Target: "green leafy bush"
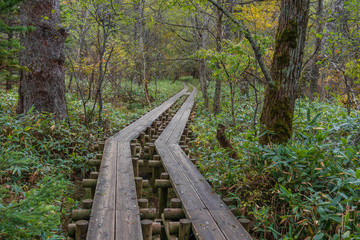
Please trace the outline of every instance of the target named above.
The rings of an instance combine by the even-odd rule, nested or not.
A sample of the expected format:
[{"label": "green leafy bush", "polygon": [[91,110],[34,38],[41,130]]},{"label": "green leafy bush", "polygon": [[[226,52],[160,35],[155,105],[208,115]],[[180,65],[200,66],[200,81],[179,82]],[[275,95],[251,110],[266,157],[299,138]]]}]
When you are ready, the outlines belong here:
[{"label": "green leafy bush", "polygon": [[[291,142],[285,145],[262,146],[258,144],[258,132],[253,129],[259,129],[259,124],[253,125],[253,115],[255,107],[251,91],[249,100],[241,96],[237,96],[236,108],[236,125],[230,124],[231,113],[228,106],[230,97],[229,90],[225,87],[224,91],[222,113],[215,118],[203,109],[201,99],[196,121],[192,128],[197,136],[193,149],[194,154],[201,160],[200,169],[207,178],[219,192],[238,201],[238,214],[254,220],[253,235],[258,239],[360,239],[360,216],[359,212],[360,202],[360,166],[359,161],[360,149],[358,143],[360,139],[360,115],[354,111],[348,117],[346,109],[331,102],[309,102],[305,99],[299,100],[295,113],[295,129]],[[240,156],[239,160],[231,159],[227,153],[219,147],[216,138],[217,123],[225,124],[227,128],[227,135]],[[211,94],[214,89],[210,86]]]}]

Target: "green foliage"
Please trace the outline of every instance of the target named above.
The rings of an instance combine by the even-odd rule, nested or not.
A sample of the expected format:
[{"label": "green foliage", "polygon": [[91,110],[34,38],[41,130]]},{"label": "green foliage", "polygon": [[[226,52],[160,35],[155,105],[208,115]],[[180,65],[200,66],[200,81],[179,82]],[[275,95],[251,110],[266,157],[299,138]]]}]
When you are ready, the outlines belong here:
[{"label": "green foliage", "polygon": [[[298,102],[295,113],[295,130],[291,142],[287,145],[262,146],[258,144],[258,137],[252,125],[252,113],[255,108],[252,97],[248,100],[243,99],[235,104],[238,125],[233,126],[229,125],[230,111],[227,105],[230,97],[229,89],[225,88],[223,112],[213,120],[211,114],[203,112],[201,100],[197,116],[197,120],[193,128],[197,136],[193,150],[201,161],[200,168],[203,173],[216,189],[231,198],[238,200],[239,214],[249,218],[255,221],[254,234],[258,239],[305,239],[310,236],[314,239],[360,239],[360,230],[359,225],[360,215],[358,211],[360,200],[360,165],[358,160],[360,156],[360,149],[358,143],[360,139],[360,116],[357,111],[348,116],[346,109],[331,102],[316,102],[310,103],[304,99]],[[226,133],[240,156],[239,160],[231,159],[217,143],[216,136],[217,123],[225,124],[227,128]]]},{"label": "green foliage", "polygon": [[[111,103],[104,104],[104,113],[106,124],[100,128],[94,123],[90,127],[86,127],[83,122],[83,113],[81,109],[81,101],[73,94],[68,94],[67,98],[69,119],[55,122],[50,114],[31,112],[20,115],[15,114],[17,95],[15,91],[6,93],[0,91],[0,194],[0,239],[64,239],[65,235],[62,230],[61,222],[67,219],[72,208],[77,206],[82,193],[75,192],[74,180],[81,180],[92,169],[86,164],[88,160],[94,157],[93,148],[95,142],[102,138],[113,134],[150,109],[145,105],[142,97],[128,99],[124,97],[123,105],[132,106],[134,108],[118,107]],[[155,84],[149,84],[149,93],[154,97],[153,108],[183,88],[182,82],[171,83],[171,81],[161,80],[156,88]],[[142,96],[141,87],[133,86],[133,96]],[[105,99],[110,99],[107,95]]]},{"label": "green foliage", "polygon": [[[20,68],[17,57],[13,57],[19,52],[20,48],[20,44],[18,39],[12,37],[13,33],[21,32],[26,30],[26,28],[18,26],[15,23],[9,24],[9,22],[13,21],[11,15],[16,14],[18,10],[17,5],[24,0],[9,0],[5,1],[0,1],[0,15],[5,17],[0,17],[0,35],[2,35],[0,42],[0,81],[4,78],[8,80],[14,80],[15,76],[13,75],[12,71]],[[7,36],[7,38],[4,37]]]}]

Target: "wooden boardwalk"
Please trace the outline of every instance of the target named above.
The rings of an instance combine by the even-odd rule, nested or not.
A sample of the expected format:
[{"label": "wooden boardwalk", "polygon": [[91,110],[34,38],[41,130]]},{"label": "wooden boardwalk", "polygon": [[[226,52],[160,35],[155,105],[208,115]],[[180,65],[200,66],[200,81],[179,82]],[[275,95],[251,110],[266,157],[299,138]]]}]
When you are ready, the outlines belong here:
[{"label": "wooden boardwalk", "polygon": [[[69,224],[69,239],[78,240],[82,239],[95,240],[173,240],[177,239],[184,240],[196,239],[201,240],[245,240],[252,239],[229,209],[211,187],[179,145],[180,140],[188,140],[188,130],[184,131],[193,107],[197,91],[196,87],[191,93],[187,93],[188,88],[184,85],[184,89],[128,126],[105,142],[102,156],[98,153],[97,160],[92,160],[91,166],[98,166],[98,171],[90,173],[90,179],[83,179],[83,186],[91,189],[92,199],[83,200],[83,209],[77,209],[72,212],[72,219],[77,222]],[[187,97],[185,102],[179,101],[185,94]],[[168,196],[174,197],[174,193],[178,196],[169,201]],[[169,194],[168,188],[173,188],[174,192]],[[143,191],[143,187],[151,187]],[[156,200],[150,203],[150,198]],[[154,196],[158,191],[159,197]]]},{"label": "wooden boardwalk", "polygon": [[130,141],[136,137],[149,126],[166,110],[178,99],[187,92],[187,86],[183,90],[166,101],[158,107],[149,112],[114,136],[110,138],[106,141],[101,164],[99,174],[92,210],[89,222],[87,237],[88,240],[97,240],[116,239],[131,240],[142,239],[142,234],[140,222],[140,217],[136,194],[130,146]]},{"label": "wooden boardwalk", "polygon": [[164,167],[170,175],[172,185],[182,202],[186,216],[192,221],[193,231],[197,239],[212,240],[220,240],[224,239],[233,240],[241,240],[252,239],[221,199],[212,189],[209,184],[196,168],[178,144],[192,109],[197,91],[195,88],[194,90],[155,143],[157,149],[162,159]]}]

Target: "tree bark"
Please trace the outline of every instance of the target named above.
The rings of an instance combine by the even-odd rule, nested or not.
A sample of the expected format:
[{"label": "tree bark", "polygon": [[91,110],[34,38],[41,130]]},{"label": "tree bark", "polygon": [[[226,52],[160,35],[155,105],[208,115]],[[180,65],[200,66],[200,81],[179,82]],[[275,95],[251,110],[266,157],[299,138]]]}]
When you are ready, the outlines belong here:
[{"label": "tree bark", "polygon": [[282,0],[281,5],[281,11],[279,19],[279,23],[276,35],[275,48],[270,73],[275,85],[268,85],[266,89],[263,107],[260,120],[261,126],[261,133],[268,132],[260,137],[260,143],[264,144],[275,143],[285,143],[291,138],[292,132],[295,103],[298,93],[299,82],[306,38],[306,32],[309,15],[309,6],[310,0]]},{"label": "tree bark", "polygon": [[32,27],[33,29],[26,32],[21,38],[21,42],[25,49],[20,55],[20,65],[27,67],[29,70],[20,72],[20,79],[19,96],[17,112],[20,114],[26,112],[33,107],[37,111],[54,113],[56,119],[61,119],[66,117],[65,98],[65,64],[64,43],[67,35],[65,29],[61,26],[60,17],[60,8],[59,1],[55,0],[27,0],[21,7],[20,13],[23,26]]}]

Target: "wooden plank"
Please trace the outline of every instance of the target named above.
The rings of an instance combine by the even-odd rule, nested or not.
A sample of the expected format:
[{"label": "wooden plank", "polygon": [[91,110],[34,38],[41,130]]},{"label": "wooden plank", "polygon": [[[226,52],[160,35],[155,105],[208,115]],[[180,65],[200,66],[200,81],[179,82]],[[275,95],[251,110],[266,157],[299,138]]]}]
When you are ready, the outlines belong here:
[{"label": "wooden plank", "polygon": [[121,131],[113,137],[122,141],[129,141],[135,137],[139,134],[142,130],[139,133],[139,130],[138,126],[142,126],[144,129],[148,126],[150,126],[155,119],[159,116],[167,109],[176,102],[176,100],[186,93],[187,89],[186,85],[183,90],[176,94],[172,97],[163,103],[159,106],[150,111],[130,125],[126,127]]},{"label": "wooden plank", "polygon": [[89,226],[87,234],[87,240],[111,240],[115,239],[115,210],[97,209],[93,209],[92,212],[89,222]]},{"label": "wooden plank", "polygon": [[179,120],[177,125],[171,136],[171,137],[168,141],[168,143],[178,143],[180,140],[182,134],[187,122],[189,117],[191,113],[192,108],[194,103],[194,99],[197,93],[197,91],[195,87],[193,91],[191,94],[188,98],[184,105],[183,104],[184,108],[182,109],[183,113],[181,116],[180,120]]},{"label": "wooden plank", "polygon": [[109,138],[105,143],[102,161],[100,168],[100,171],[93,204],[92,213],[89,222],[89,227],[87,237],[88,240],[103,239],[114,239],[115,221],[115,191],[116,183],[112,180],[116,178],[116,168],[117,146],[117,141],[111,138]]},{"label": "wooden plank", "polygon": [[[194,103],[194,99],[197,92],[196,88],[194,88],[193,92],[192,92],[179,110],[175,115],[172,120],[167,127],[168,128],[167,132],[165,128],[164,133],[160,136],[162,140],[167,141],[165,142],[175,143],[179,141],[181,137],[183,130],[190,115],[192,107]],[[179,129],[183,129],[180,132]]]},{"label": "wooden plank", "polygon": [[118,240],[143,240],[142,236],[141,225],[139,214],[136,214],[137,211],[125,210],[117,210],[116,213],[116,235],[115,239]]},{"label": "wooden plank", "polygon": [[116,210],[130,210],[137,209],[137,204],[136,191],[134,177],[133,168],[131,159],[130,142],[119,142],[118,151],[117,167],[116,190]]},{"label": "wooden plank", "polygon": [[164,167],[171,176],[172,182],[174,189],[178,196],[181,200],[186,213],[187,217],[193,221],[193,226],[194,230],[197,234],[197,239],[214,239],[219,240],[226,239],[219,228],[204,204],[200,198],[177,162],[171,152],[166,145],[166,142],[162,141],[156,141],[155,144],[158,150],[159,154],[162,158]]},{"label": "wooden plank", "polygon": [[[187,157],[178,144],[173,144],[169,146],[170,150],[175,156],[176,161],[178,161],[181,168],[184,173],[198,193],[204,204],[209,211],[221,230],[228,239],[240,239],[247,240],[252,238],[237,220],[230,210],[217,194],[213,190],[210,185],[196,168]],[[237,237],[242,236],[242,239]]]}]

